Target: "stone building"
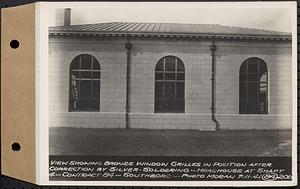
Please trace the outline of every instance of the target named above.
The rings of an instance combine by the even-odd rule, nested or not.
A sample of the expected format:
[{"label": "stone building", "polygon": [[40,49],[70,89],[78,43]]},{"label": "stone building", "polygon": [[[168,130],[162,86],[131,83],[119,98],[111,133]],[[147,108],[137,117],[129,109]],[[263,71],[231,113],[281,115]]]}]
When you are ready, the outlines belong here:
[{"label": "stone building", "polygon": [[227,129],[291,129],[292,95],[292,46],[290,33],[218,25],[194,24],[153,23],[113,22],[95,24],[55,26],[49,28],[49,37],[50,127],[122,128],[173,129],[195,129],[204,130]]}]

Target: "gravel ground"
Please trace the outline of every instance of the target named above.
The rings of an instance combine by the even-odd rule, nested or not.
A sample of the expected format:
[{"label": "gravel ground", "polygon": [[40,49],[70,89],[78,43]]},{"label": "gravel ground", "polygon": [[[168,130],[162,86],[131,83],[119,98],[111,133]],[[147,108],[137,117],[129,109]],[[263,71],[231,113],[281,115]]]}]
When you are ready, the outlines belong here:
[{"label": "gravel ground", "polygon": [[291,130],[231,130],[209,131],[187,130],[157,130],[135,129],[94,129],[72,128],[50,128],[50,155],[123,155],[158,156],[291,156],[291,142],[292,134]]}]

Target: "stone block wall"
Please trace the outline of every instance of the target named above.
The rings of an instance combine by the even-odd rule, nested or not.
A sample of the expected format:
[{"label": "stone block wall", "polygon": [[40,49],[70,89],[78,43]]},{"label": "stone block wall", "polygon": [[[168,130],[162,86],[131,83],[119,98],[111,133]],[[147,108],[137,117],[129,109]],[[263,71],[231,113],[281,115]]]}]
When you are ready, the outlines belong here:
[{"label": "stone block wall", "polygon": [[[148,129],[187,129],[214,130],[215,126],[211,119],[211,56],[209,47],[211,40],[200,39],[144,38],[135,38],[130,40],[132,44],[131,69],[130,112],[130,127]],[[126,82],[126,58],[125,39],[119,38],[102,39],[98,38],[50,38],[49,49],[50,100],[49,98],[51,127],[82,127],[105,128],[125,128]],[[223,40],[215,42],[217,46],[216,59],[216,116],[221,125],[221,129],[291,129],[292,90],[291,83],[292,72],[291,43],[279,41],[260,41]],[[72,59],[81,54],[89,54],[95,57],[101,65],[100,112],[68,112],[69,80],[69,67]],[[154,113],[155,64],[162,58],[169,55],[175,56],[182,60],[185,66],[185,113]],[[269,114],[263,115],[245,115],[239,114],[239,67],[249,57],[257,57],[262,59],[267,63],[269,80]]]}]

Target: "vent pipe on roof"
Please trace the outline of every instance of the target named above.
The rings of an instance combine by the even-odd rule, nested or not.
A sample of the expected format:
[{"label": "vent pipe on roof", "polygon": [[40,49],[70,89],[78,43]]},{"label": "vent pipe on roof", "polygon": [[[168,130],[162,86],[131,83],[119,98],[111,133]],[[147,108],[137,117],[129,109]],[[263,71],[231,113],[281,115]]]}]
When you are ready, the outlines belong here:
[{"label": "vent pipe on roof", "polygon": [[64,26],[70,26],[71,24],[71,8],[68,8],[64,9]]},{"label": "vent pipe on roof", "polygon": [[212,75],[211,80],[212,82],[211,105],[212,120],[216,125],[215,130],[220,130],[220,124],[216,118],[215,115],[215,94],[216,86],[215,84],[216,70],[215,53],[217,49],[217,46],[215,44],[215,40],[213,37],[212,45],[210,45],[211,54],[212,58]]}]

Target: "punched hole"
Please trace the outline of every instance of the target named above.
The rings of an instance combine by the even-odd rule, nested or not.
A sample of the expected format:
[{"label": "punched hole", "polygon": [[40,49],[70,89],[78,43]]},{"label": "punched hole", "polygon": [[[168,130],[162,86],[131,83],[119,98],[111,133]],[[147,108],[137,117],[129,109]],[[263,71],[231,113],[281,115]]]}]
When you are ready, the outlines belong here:
[{"label": "punched hole", "polygon": [[11,48],[15,49],[19,47],[20,44],[18,40],[12,40],[10,43]]},{"label": "punched hole", "polygon": [[18,151],[22,148],[21,147],[19,143],[13,143],[12,146],[12,150],[14,151]]}]

